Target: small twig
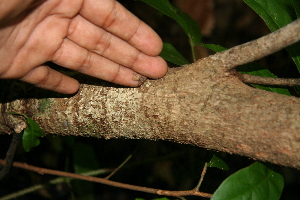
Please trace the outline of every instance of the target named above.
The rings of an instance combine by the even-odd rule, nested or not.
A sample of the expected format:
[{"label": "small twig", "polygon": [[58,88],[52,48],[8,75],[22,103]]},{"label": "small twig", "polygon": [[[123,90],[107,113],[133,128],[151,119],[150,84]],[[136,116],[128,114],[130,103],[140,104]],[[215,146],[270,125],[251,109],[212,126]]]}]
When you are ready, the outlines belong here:
[{"label": "small twig", "polygon": [[0,180],[4,178],[7,175],[11,168],[13,161],[13,157],[14,159],[15,152],[19,143],[21,142],[23,133],[22,132],[18,133],[16,131],[13,135],[13,138],[11,142],[8,150],[5,157],[6,163],[0,172]]},{"label": "small twig", "polygon": [[278,78],[264,77],[256,76],[249,74],[239,74],[238,77],[245,83],[257,84],[266,85],[270,85],[287,86],[293,86],[300,85],[300,79],[294,79],[282,78]]},{"label": "small twig", "polygon": [[199,189],[202,183],[207,170],[207,162],[205,162],[201,175],[200,179],[197,185],[194,189],[195,191],[199,191]]},{"label": "small twig", "polygon": [[128,156],[118,167],[114,169],[114,171],[110,173],[107,177],[104,178],[107,179],[108,179],[112,176],[120,169],[131,159],[132,155],[132,154]]},{"label": "small twig", "polygon": [[219,66],[226,69],[232,69],[237,66],[245,64],[260,59],[280,50],[299,41],[300,39],[300,18],[283,27],[276,31],[269,34],[253,41],[237,46],[221,52],[215,54],[211,56],[209,56],[212,60],[216,60],[220,61]]},{"label": "small twig", "polygon": [[[95,182],[103,184],[130,190],[138,191],[155,194],[167,196],[181,197],[182,196],[198,196],[202,197],[211,198],[212,194],[196,191],[192,190],[186,191],[174,191],[162,190],[158,189],[139,186],[132,185],[113,181],[105,179],[106,178],[100,178],[82,175],[73,173],[65,172],[54,170],[49,169],[41,168],[26,164],[27,163],[14,162],[12,166],[36,172],[40,174],[48,174],[66,177]],[[5,165],[5,161],[4,160],[0,160],[0,165]]]}]

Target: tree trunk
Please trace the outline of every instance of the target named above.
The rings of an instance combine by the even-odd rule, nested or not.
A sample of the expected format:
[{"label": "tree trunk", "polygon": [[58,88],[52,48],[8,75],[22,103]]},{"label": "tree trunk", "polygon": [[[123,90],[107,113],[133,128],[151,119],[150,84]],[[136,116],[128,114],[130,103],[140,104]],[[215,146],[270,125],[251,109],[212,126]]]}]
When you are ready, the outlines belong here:
[{"label": "tree trunk", "polygon": [[[170,70],[167,76],[159,80],[148,80],[139,88],[126,88],[98,81],[97,85],[83,84],[80,90],[74,97],[46,98],[39,89],[24,88],[13,83],[2,97],[0,121],[0,133],[11,133],[20,123],[20,118],[7,113],[12,111],[26,114],[36,120],[46,134],[78,135],[101,138],[127,138],[159,140],[166,140],[194,145],[210,149],[247,156],[251,158],[300,169],[300,102],[298,98],[277,94],[253,88],[243,83],[229,64],[241,59],[234,56],[250,45],[246,44],[238,51],[234,49],[214,55],[198,61],[193,64]],[[17,94],[32,98],[13,97]],[[230,56],[235,58],[228,62]],[[39,98],[34,98],[37,93]],[[296,29],[300,32],[300,26]]]}]

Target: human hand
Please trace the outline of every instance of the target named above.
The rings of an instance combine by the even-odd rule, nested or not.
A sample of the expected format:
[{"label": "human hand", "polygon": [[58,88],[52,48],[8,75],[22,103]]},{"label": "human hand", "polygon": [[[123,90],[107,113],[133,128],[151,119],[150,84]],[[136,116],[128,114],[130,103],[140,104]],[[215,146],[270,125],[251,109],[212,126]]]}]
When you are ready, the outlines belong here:
[{"label": "human hand", "polygon": [[52,90],[58,92],[71,94],[76,92],[79,87],[78,81],[48,67],[45,62],[52,61],[60,66],[108,81],[127,86],[135,87],[141,84],[144,76],[155,79],[164,76],[167,71],[167,64],[163,59],[157,56],[160,52],[162,48],[162,42],[158,35],[147,25],[141,21],[127,10],[115,0],[48,0],[43,3],[34,9],[25,17],[19,15],[13,19],[13,23],[0,27],[0,78],[5,79],[18,79],[35,85],[42,88]]}]

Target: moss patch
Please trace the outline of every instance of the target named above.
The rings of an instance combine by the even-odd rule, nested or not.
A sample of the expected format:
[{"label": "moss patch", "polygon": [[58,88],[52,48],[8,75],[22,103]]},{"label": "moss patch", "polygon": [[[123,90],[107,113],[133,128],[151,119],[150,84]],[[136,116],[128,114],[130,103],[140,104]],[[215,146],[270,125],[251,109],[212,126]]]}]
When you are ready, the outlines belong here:
[{"label": "moss patch", "polygon": [[40,102],[39,109],[41,112],[45,112],[47,109],[47,108],[51,106],[51,100],[48,98],[43,98],[45,99],[40,99]]}]

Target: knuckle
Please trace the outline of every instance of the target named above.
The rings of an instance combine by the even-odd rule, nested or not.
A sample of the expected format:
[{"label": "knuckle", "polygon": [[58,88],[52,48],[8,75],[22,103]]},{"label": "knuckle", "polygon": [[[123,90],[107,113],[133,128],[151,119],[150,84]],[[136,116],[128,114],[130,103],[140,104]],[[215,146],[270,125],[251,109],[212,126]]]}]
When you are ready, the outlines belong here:
[{"label": "knuckle", "polygon": [[97,54],[104,55],[105,55],[105,54],[110,47],[111,45],[112,35],[108,32],[104,32],[95,43],[95,47],[94,48],[97,53]]},{"label": "knuckle", "polygon": [[93,55],[93,53],[89,52],[88,52],[84,59],[83,59],[81,64],[78,65],[78,69],[75,69],[78,71],[85,74],[88,74],[92,67],[93,67],[93,63],[96,61],[94,61],[95,59]]},{"label": "knuckle", "polygon": [[118,83],[118,79],[120,78],[120,74],[121,68],[123,66],[119,65],[118,64],[117,71],[116,69],[115,73],[111,74],[111,78],[110,82],[114,83]]},{"label": "knuckle", "polygon": [[142,54],[143,53],[139,52],[132,57],[131,58],[131,62],[130,60],[131,66],[131,68],[135,68],[138,64],[139,61]]},{"label": "knuckle", "polygon": [[55,90],[61,86],[62,80],[62,74],[58,73],[54,75],[54,74],[51,73],[51,69],[47,68],[47,70],[42,70],[45,72],[39,75],[41,76],[37,76],[37,78],[34,82],[33,84],[37,87],[43,88],[51,90]]},{"label": "knuckle", "polygon": [[134,26],[132,31],[128,32],[127,37],[124,39],[129,42],[130,42],[132,41],[134,37],[138,32],[141,27],[142,23],[143,22],[138,20],[136,24],[136,26]]},{"label": "knuckle", "polygon": [[77,29],[80,25],[80,21],[79,17],[75,17],[71,22],[69,25],[68,30],[68,36],[72,36],[76,31]]},{"label": "knuckle", "polygon": [[117,1],[113,1],[111,6],[110,11],[107,15],[106,19],[103,22],[103,28],[107,29],[115,23],[118,18],[118,12],[119,14],[117,7]]},{"label": "knuckle", "polygon": [[49,82],[50,76],[50,72],[49,68],[45,67],[47,68],[37,69],[38,71],[37,70],[34,74],[30,75],[32,76],[32,81],[35,86],[42,87],[42,86],[47,84]]}]

